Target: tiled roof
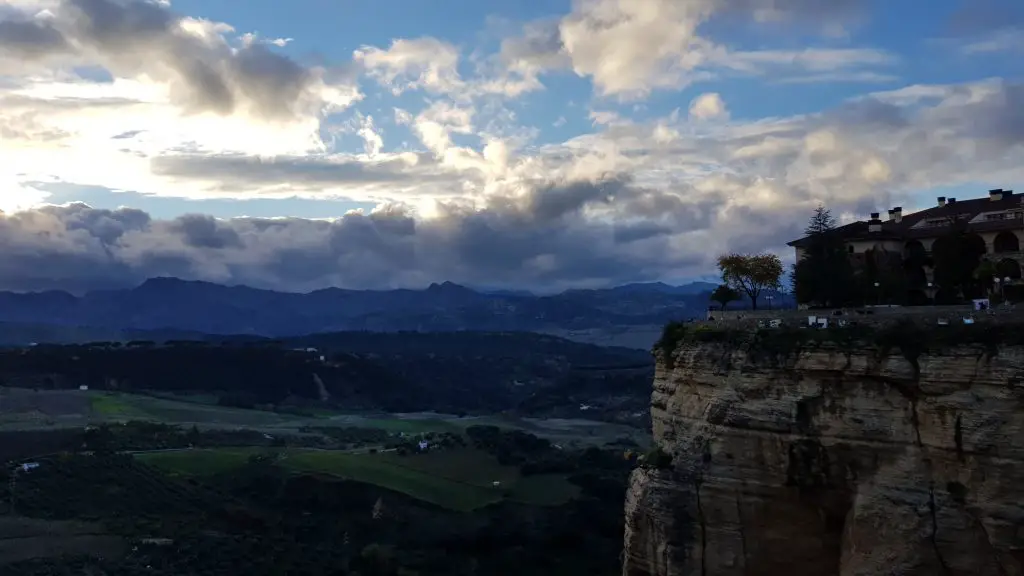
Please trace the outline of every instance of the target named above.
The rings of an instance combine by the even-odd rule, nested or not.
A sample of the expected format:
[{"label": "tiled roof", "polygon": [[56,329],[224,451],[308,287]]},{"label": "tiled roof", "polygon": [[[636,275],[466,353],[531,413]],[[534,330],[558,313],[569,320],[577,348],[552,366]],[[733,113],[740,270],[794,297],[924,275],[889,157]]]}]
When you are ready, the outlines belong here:
[{"label": "tiled roof", "polygon": [[[982,213],[1024,208],[1024,194],[1003,191],[1002,199],[994,201],[989,197],[954,202],[903,215],[899,223],[893,220],[881,221],[881,231],[869,232],[869,221],[859,221],[836,228],[836,232],[842,236],[844,240],[884,240],[889,239],[898,240],[934,237],[940,233],[944,226],[932,226],[914,229],[915,225],[923,221],[951,217],[955,215],[963,218],[972,219]],[[1024,227],[1024,223],[1018,218],[1016,219],[987,221],[968,224],[968,230],[972,232],[984,232],[1019,229]],[[787,243],[793,247],[801,247],[807,244],[808,238],[804,237]]]}]

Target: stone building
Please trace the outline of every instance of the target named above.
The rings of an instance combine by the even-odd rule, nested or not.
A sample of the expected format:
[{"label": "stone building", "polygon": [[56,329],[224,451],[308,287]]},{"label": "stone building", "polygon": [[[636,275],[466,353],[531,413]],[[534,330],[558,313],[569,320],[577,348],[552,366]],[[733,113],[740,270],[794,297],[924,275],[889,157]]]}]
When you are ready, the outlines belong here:
[{"label": "stone building", "polygon": [[[837,232],[842,235],[851,258],[856,262],[862,262],[868,257],[905,260],[915,254],[926,256],[931,253],[936,243],[942,241],[954,219],[965,220],[968,233],[977,243],[979,250],[984,249],[984,258],[992,261],[1000,284],[1020,287],[1024,253],[1021,248],[1024,243],[1024,194],[1016,194],[1010,190],[994,189],[985,197],[961,201],[954,198],[938,197],[934,207],[904,215],[901,206],[889,209],[887,219],[882,220],[879,213],[872,213],[869,220],[855,222],[837,228]],[[910,289],[929,300],[934,299],[937,288],[932,285],[933,270],[926,265],[911,281]],[[788,243],[795,250],[797,262],[802,258],[810,238],[805,237]]]}]

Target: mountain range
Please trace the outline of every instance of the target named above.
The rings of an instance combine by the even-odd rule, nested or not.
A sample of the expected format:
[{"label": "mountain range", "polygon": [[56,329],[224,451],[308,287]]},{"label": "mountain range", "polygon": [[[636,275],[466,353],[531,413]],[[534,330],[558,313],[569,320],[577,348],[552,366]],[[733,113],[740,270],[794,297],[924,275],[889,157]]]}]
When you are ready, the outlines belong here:
[{"label": "mountain range", "polygon": [[645,333],[633,347],[645,347],[667,321],[702,316],[715,285],[701,281],[677,287],[661,283],[632,284],[606,289],[575,289],[558,294],[540,296],[528,293],[476,290],[449,282],[431,285],[425,289],[365,290],[325,289],[307,293],[292,293],[169,278],[153,278],[132,289],[97,291],[78,296],[58,291],[27,293],[0,292],[0,343],[14,344],[32,337],[32,341],[79,341],[94,335],[107,339],[129,338],[141,331],[173,331],[167,338],[180,338],[184,333],[281,337],[337,331],[450,331],[454,330],[543,332],[596,343],[631,345],[608,337],[642,328]]}]

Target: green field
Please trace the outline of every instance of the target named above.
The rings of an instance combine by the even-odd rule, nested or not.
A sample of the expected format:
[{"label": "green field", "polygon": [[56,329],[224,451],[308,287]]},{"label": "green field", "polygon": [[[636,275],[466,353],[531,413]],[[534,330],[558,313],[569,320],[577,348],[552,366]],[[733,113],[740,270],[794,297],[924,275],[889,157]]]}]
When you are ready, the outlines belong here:
[{"label": "green field", "polygon": [[89,400],[93,413],[104,417],[119,418],[145,418],[149,416],[145,411],[136,405],[130,398],[125,395],[113,393],[89,393]]},{"label": "green field", "polygon": [[[453,510],[469,511],[506,499],[537,505],[559,505],[576,496],[576,488],[560,475],[521,476],[516,468],[500,465],[494,457],[473,449],[446,450],[424,454],[401,456],[394,453],[358,454],[336,451],[296,449],[285,452],[279,463],[292,471],[321,473],[376,485]],[[136,457],[154,466],[180,474],[203,475],[227,471],[244,464],[250,455],[263,449],[215,449],[141,454]],[[501,482],[499,487],[493,486],[494,481]]]},{"label": "green field", "polygon": [[229,471],[240,467],[246,463],[251,455],[259,453],[263,448],[222,448],[220,449],[207,449],[155,452],[136,454],[136,459],[172,473],[194,476],[210,475]]}]

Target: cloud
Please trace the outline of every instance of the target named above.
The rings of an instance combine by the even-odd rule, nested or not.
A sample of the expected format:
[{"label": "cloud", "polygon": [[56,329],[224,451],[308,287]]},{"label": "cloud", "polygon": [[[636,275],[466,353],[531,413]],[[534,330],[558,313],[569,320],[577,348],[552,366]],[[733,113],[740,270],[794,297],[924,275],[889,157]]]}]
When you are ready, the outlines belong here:
[{"label": "cloud", "polygon": [[463,85],[458,70],[460,56],[458,48],[446,42],[433,38],[426,37],[414,39],[395,39],[387,50],[371,46],[364,46],[354,52],[353,59],[365,66],[369,74],[391,88],[394,93],[399,94],[407,90],[421,88],[434,93],[453,92]]},{"label": "cloud", "polygon": [[381,151],[383,147],[383,139],[381,135],[374,124],[373,116],[367,116],[361,119],[360,127],[357,133],[364,141],[364,152],[371,158],[377,156]]},{"label": "cloud", "polygon": [[[642,2],[622,2],[618,0],[574,0],[572,12],[558,21],[529,22],[521,36],[504,40],[501,53],[508,65],[532,73],[569,69],[581,76],[590,77],[599,95],[630,99],[642,98],[654,90],[683,88],[693,82],[711,80],[724,73],[800,75],[807,82],[814,78],[806,72],[837,72],[851,69],[863,74],[861,68],[890,65],[894,58],[878,50],[815,48],[802,51],[766,50],[751,51],[735,50],[702,34],[702,26],[715,17],[739,18],[760,23],[811,23],[833,33],[863,14],[866,2],[854,0],[825,3],[810,0],[650,0]],[[849,73],[847,82],[865,77]]]},{"label": "cloud", "polygon": [[[1024,180],[1024,86],[1001,78],[960,84],[913,85],[852,98],[824,111],[750,120],[746,102],[725,83],[646,102],[623,102],[704,80],[744,78],[759,84],[896,81],[897,55],[834,37],[855,28],[865,13],[864,2],[793,0],[576,0],[566,16],[527,23],[492,54],[426,36],[358,48],[351,62],[336,66],[305,66],[276,50],[288,40],[237,32],[228,25],[177,15],[165,3],[134,0],[20,0],[0,6],[0,209],[0,288],[90,288],[131,284],[159,274],[298,290],[334,285],[352,287],[420,286],[442,280],[545,289],[706,275],[722,251],[772,250],[791,258],[785,243],[799,234],[810,211],[821,201],[847,220],[900,203],[910,209],[919,190],[942,186],[1015,186]],[[334,217],[353,205],[376,205],[372,213],[349,213],[335,220],[243,218],[222,221],[197,213],[166,220],[137,209],[102,210],[79,204],[39,207],[50,189],[77,190],[87,185],[117,191],[154,214],[179,213],[147,198],[227,201],[231,199],[318,199],[317,210]],[[543,89],[544,75],[559,72],[582,76],[598,98],[568,103],[563,83],[551,83],[552,94],[515,101],[513,97]],[[581,111],[590,114],[591,130],[559,143],[528,124],[578,126]],[[772,42],[775,27],[823,36],[822,44],[800,49]],[[758,30],[757,50],[718,35],[723,28]],[[690,103],[671,113],[657,107],[666,101]],[[357,80],[372,95],[362,103]],[[202,213],[202,201],[187,206]]]},{"label": "cloud", "polygon": [[963,45],[961,50],[966,54],[972,56],[983,56],[1001,52],[1024,52],[1024,26],[1019,29],[1010,28],[998,30],[981,38]]},{"label": "cloud", "polygon": [[[857,98],[825,113],[747,122],[690,124],[686,118],[662,118],[656,123],[623,123],[596,134],[545,147],[528,157],[490,150],[490,161],[505,165],[505,171],[479,176],[480,194],[466,194],[453,179],[440,181],[460,191],[425,212],[411,205],[383,201],[373,213],[350,213],[334,221],[287,219],[216,220],[194,215],[162,221],[137,210],[104,211],[77,205],[46,207],[0,217],[0,241],[6,248],[0,260],[0,288],[26,289],[58,286],[77,289],[135,283],[149,276],[166,275],[302,291],[332,285],[360,288],[421,285],[440,280],[548,289],[705,274],[720,252],[773,250],[790,259],[785,242],[797,237],[813,207],[821,201],[842,218],[858,217],[899,204],[912,207],[911,191],[934,186],[954,186],[986,181],[999,186],[1022,178],[1018,168],[1024,157],[1024,85],[993,80],[967,85],[919,86]],[[402,186],[398,175],[416,166],[384,159],[357,169],[308,164],[306,159],[260,165],[250,158],[163,158],[153,170],[245,187],[248,181],[317,182],[340,178],[368,180],[390,178],[388,186]],[[657,125],[675,130],[675,138],[655,138]],[[436,114],[458,124],[459,113],[440,109]]]},{"label": "cloud", "polygon": [[163,83],[168,88],[170,100],[190,112],[211,112],[222,115],[240,113],[263,119],[278,120],[319,114],[326,108],[347,106],[358,96],[350,86],[332,86],[325,82],[326,70],[306,68],[249,37],[241,46],[232,46],[225,35],[234,31],[229,25],[177,15],[160,4],[143,0],[61,0],[45,13],[50,17],[26,17],[5,19],[0,26],[0,51],[37,60],[61,58],[66,65],[96,64],[123,78],[148,77]]},{"label": "cloud", "polygon": [[617,203],[642,209],[661,194],[634,187],[626,178],[598,181],[550,182],[531,188],[521,195],[495,199],[482,209],[468,209],[457,204],[442,204],[437,217],[423,220],[399,205],[386,205],[369,214],[351,213],[333,222],[296,219],[247,219],[217,220],[199,215],[187,215],[171,220],[157,220],[136,209],[100,210],[81,204],[52,206],[0,217],[0,239],[7,248],[0,262],[0,289],[22,290],[60,287],[75,290],[130,285],[148,277],[166,275],[288,289],[309,289],[331,285],[353,287],[418,286],[436,280],[556,287],[566,282],[604,284],[636,277],[638,268],[649,268],[642,276],[668,265],[685,266],[691,256],[673,256],[651,249],[665,239],[652,234],[625,238],[617,222],[592,222],[581,216],[588,206]]},{"label": "cloud", "polygon": [[1005,2],[1001,0],[962,0],[959,7],[951,14],[948,26],[949,37],[945,39],[945,44],[954,45],[963,55],[985,57],[998,53],[1009,53],[1024,52],[1024,43],[1021,39],[1024,34],[1024,5],[1018,2]]},{"label": "cloud", "polygon": [[690,117],[695,119],[702,120],[720,118],[727,119],[729,114],[725,103],[719,93],[706,93],[699,96],[692,101],[689,110]]}]

